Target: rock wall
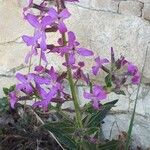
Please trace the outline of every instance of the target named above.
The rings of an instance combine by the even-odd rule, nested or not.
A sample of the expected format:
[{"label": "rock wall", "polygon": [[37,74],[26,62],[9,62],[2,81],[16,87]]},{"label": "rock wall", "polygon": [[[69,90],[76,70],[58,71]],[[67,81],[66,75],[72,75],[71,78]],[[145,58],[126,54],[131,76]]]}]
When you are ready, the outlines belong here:
[{"label": "rock wall", "polygon": [[[84,47],[91,48],[97,54],[101,56],[106,57],[110,55],[110,47],[114,47],[117,56],[124,55],[131,61],[135,63],[141,70],[144,67],[143,79],[139,94],[133,136],[135,145],[143,146],[145,149],[150,147],[150,143],[148,139],[150,139],[150,63],[150,0],[80,0],[80,3],[76,4],[67,4],[72,14],[72,18],[68,21],[69,29],[74,31],[77,33],[78,39]],[[0,0],[0,24],[0,57],[1,55],[0,64],[0,96],[2,96],[2,87],[11,85],[16,82],[14,77],[17,71],[23,72],[27,72],[28,68],[23,59],[29,48],[22,42],[21,37],[24,34],[32,34],[34,29],[27,24],[23,19],[22,12],[22,7],[26,4],[26,0]],[[113,109],[105,120],[106,123],[102,126],[106,137],[109,138],[116,137],[116,135],[122,131],[127,131],[128,126],[137,92],[138,87],[129,85],[126,88],[127,97],[118,96],[113,94],[109,96],[108,100],[120,98],[117,107]],[[49,56],[50,64],[55,65],[61,71],[61,64],[62,60],[54,55]],[[87,71],[89,71],[92,64],[90,59],[86,59]],[[79,88],[80,99],[83,99],[82,94],[84,88],[80,87]],[[114,132],[110,135],[111,128],[114,128],[116,132]],[[51,40],[54,41],[55,35],[52,35]],[[34,59],[33,64],[37,62]]]}]

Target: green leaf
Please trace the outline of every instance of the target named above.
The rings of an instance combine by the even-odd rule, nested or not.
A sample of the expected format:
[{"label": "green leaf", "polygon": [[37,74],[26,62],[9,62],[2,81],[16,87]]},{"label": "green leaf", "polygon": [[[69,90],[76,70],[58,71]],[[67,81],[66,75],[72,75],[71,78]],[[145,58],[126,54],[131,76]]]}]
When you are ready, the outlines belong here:
[{"label": "green leaf", "polygon": [[74,132],[75,134],[75,129],[76,129],[74,125],[74,124],[71,123],[71,122],[64,120],[62,120],[58,122],[50,122],[46,123],[43,127],[45,128],[54,134],[59,141],[61,143],[67,148],[72,150],[76,150],[78,146],[73,137]]},{"label": "green leaf", "polygon": [[90,109],[93,109],[92,115],[91,115],[89,120],[87,121],[89,122],[83,121],[86,122],[86,127],[100,127],[100,124],[106,116],[107,114],[110,110],[118,101],[119,100],[115,100],[111,102],[109,102],[107,103],[102,106],[101,105],[101,109],[97,111],[96,110],[95,111],[93,107]]},{"label": "green leaf", "polygon": [[4,87],[3,90],[4,94],[7,95],[11,92],[14,91],[15,87],[15,85],[14,85],[9,88]]},{"label": "green leaf", "polygon": [[75,132],[75,126],[72,125],[72,124],[62,121],[58,122],[50,122],[45,124],[45,127],[48,128],[59,128],[69,134],[71,134]]},{"label": "green leaf", "polygon": [[0,98],[0,111],[3,112],[9,110],[9,105],[7,97],[2,97],[4,98]]},{"label": "green leaf", "polygon": [[107,87],[112,87],[111,75],[109,73],[105,78],[105,82]]},{"label": "green leaf", "polygon": [[77,145],[75,141],[72,137],[73,136],[71,136],[67,134],[66,133],[66,132],[61,129],[52,127],[48,126],[50,127],[47,127],[48,130],[54,134],[61,144],[62,143],[64,146],[65,144],[65,147],[73,149],[77,149]]},{"label": "green leaf", "polygon": [[126,95],[124,91],[122,90],[114,92],[119,95]]},{"label": "green leaf", "polygon": [[114,140],[107,142],[104,144],[99,145],[98,148],[100,150],[118,150],[119,144],[119,142],[115,140]]},{"label": "green leaf", "polygon": [[3,90],[4,94],[7,95],[9,94],[9,89],[4,87]]}]

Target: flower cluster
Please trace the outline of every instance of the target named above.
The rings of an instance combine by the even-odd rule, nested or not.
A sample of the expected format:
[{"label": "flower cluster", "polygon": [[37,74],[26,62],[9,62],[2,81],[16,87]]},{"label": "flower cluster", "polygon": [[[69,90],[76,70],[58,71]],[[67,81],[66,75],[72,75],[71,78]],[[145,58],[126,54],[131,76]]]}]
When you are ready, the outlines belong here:
[{"label": "flower cluster", "polygon": [[[28,6],[23,9],[24,18],[34,29],[34,35],[24,35],[22,38],[26,45],[31,47],[31,49],[28,53],[25,59],[26,64],[30,61],[33,56],[37,56],[39,59],[39,64],[41,65],[35,66],[34,73],[29,73],[25,75],[18,73],[16,76],[19,82],[16,86],[16,90],[9,94],[11,107],[14,108],[16,103],[20,100],[23,94],[30,98],[38,100],[32,106],[37,107],[47,108],[53,102],[61,104],[68,100],[72,100],[75,98],[68,92],[66,92],[65,85],[67,82],[71,82],[71,86],[74,86],[78,80],[82,81],[86,85],[92,84],[92,90],[89,92],[84,92],[84,97],[90,100],[92,104],[95,109],[100,109],[100,101],[106,99],[108,93],[111,91],[117,92],[121,87],[128,79],[134,84],[138,84],[140,81],[140,74],[136,66],[126,60],[122,55],[120,59],[116,60],[115,61],[113,49],[111,49],[111,60],[94,55],[93,51],[92,51],[81,46],[73,32],[69,31],[64,21],[69,18],[71,15],[67,8],[63,7],[60,9],[56,7],[48,8],[48,1],[44,0],[39,4],[35,4],[33,0],[29,0]],[[95,76],[99,75],[101,71],[105,71],[108,74],[106,78],[106,85],[103,86],[99,84],[91,82],[89,76],[84,72],[85,63],[82,61],[77,61],[77,56],[84,57],[91,57],[95,60],[95,64],[91,69],[91,73]],[[47,55],[49,55],[54,52],[55,54],[65,58],[65,61],[61,64],[66,67],[66,71],[61,74],[56,71],[53,66],[49,68],[47,67],[48,63]],[[57,41],[57,45],[52,43],[48,43],[48,34],[51,32],[58,32],[60,36]],[[36,14],[31,11],[31,8],[38,9],[40,13]],[[61,0],[63,1],[74,2],[78,2],[78,0]]]}]

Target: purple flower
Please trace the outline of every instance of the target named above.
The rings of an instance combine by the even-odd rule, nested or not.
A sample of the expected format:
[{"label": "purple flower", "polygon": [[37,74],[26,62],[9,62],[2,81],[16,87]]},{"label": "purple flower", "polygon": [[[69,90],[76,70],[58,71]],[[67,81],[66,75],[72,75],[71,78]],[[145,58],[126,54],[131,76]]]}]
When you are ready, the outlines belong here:
[{"label": "purple flower", "polygon": [[16,91],[13,91],[9,93],[9,99],[11,107],[12,108],[14,109],[15,105],[17,101],[17,96]]},{"label": "purple flower", "polygon": [[46,39],[46,35],[45,31],[46,27],[51,25],[53,23],[53,19],[49,16],[45,16],[41,19],[38,17],[34,15],[28,13],[26,16],[26,20],[35,28],[35,32],[33,37],[32,37],[25,35],[22,37],[24,42],[28,45],[26,46],[32,46],[32,47],[31,51],[27,54],[25,62],[28,63],[30,57],[32,57],[32,55],[36,55],[37,54],[37,50],[38,44],[39,44],[42,51],[41,50],[41,54],[40,56],[42,59],[43,60],[47,63],[46,56],[45,58],[45,54],[46,53],[42,52],[47,50]]},{"label": "purple flower", "polygon": [[34,69],[35,72],[36,70],[36,73],[40,74],[38,73],[44,73],[45,72],[45,68],[44,67],[40,65],[41,66],[36,66]]},{"label": "purple flower", "polygon": [[[62,92],[63,93],[64,93],[63,90],[62,81],[57,79],[59,78],[59,76],[57,72],[55,71],[53,67],[52,67],[48,70],[47,68],[45,71],[44,75],[40,76],[39,74],[35,75],[34,74],[34,79],[36,86],[36,90],[38,91],[38,95],[40,98],[38,102],[34,103],[34,105],[32,106],[37,107],[35,106],[47,108],[51,101],[52,102],[55,98],[55,100],[58,99],[58,92],[60,96]],[[61,98],[59,100],[64,98],[59,97]],[[44,83],[44,87],[43,85]],[[55,102],[57,102],[56,100]]]},{"label": "purple flower", "polygon": [[39,95],[41,99],[37,102],[36,102],[32,105],[35,107],[39,106],[37,107],[46,107],[44,108],[48,107],[49,103],[53,100],[51,99],[54,99],[61,90],[62,92],[62,88],[61,84],[57,83],[53,85],[47,93],[46,90],[45,90],[39,86],[38,91],[40,95]]},{"label": "purple flower", "polygon": [[38,34],[32,37],[26,35],[22,36],[23,41],[28,45],[26,46],[31,46],[31,51],[28,51],[30,52],[26,55],[25,62],[26,63],[28,63],[30,58],[34,55],[37,55],[37,42],[39,38],[40,38]]},{"label": "purple flower", "polygon": [[69,13],[67,9],[63,9],[58,15],[58,12],[53,8],[51,8],[48,12],[49,16],[56,22],[58,23],[58,28],[60,32],[60,33],[64,33],[67,32],[67,28],[65,24],[64,25],[64,20],[70,17],[71,14]]},{"label": "purple flower", "polygon": [[101,100],[106,99],[107,96],[106,92],[102,87],[98,85],[94,85],[93,89],[93,93],[90,93],[84,92],[84,96],[86,99],[90,99],[92,102],[93,106],[95,109],[99,109],[99,103]]},{"label": "purple flower", "polygon": [[[76,38],[74,33],[70,31],[69,33],[68,31],[68,41],[66,46],[60,47],[57,49],[55,50],[60,53],[61,56],[64,56],[64,54],[68,54],[68,61],[64,63],[63,64],[63,65],[71,67],[72,69],[76,69],[77,67],[75,65],[76,57],[75,59],[76,53],[77,53],[82,56],[92,56],[94,53],[92,51],[85,48],[81,48],[79,47],[80,43],[76,41]],[[63,45],[61,40],[59,38],[59,44]]]},{"label": "purple flower", "polygon": [[105,59],[100,59],[100,57],[98,57],[95,59],[96,65],[92,67],[92,71],[94,75],[97,75],[99,71],[100,71],[103,64],[108,63],[109,63],[109,59],[108,61],[105,57]]},{"label": "purple flower", "polygon": [[33,91],[33,87],[31,86],[31,82],[32,82],[34,78],[32,74],[24,75],[23,75],[19,73],[17,73],[16,78],[22,83],[17,84],[16,88],[17,90],[25,92],[27,94],[31,94]]},{"label": "purple flower", "polygon": [[139,84],[140,82],[141,77],[140,72],[139,72],[137,67],[131,63],[128,63],[128,74],[133,77],[131,79],[132,84]]},{"label": "purple flower", "polygon": [[79,66],[73,74],[73,77],[77,80],[82,80],[86,82],[88,84],[89,83],[89,79],[84,73],[82,69],[84,66],[85,65],[84,62],[79,62],[78,64]]},{"label": "purple flower", "polygon": [[73,50],[76,50],[79,55],[84,56],[92,56],[93,54],[93,52],[92,51],[85,48],[79,48],[77,47],[81,44],[80,43],[76,41],[76,38],[74,33],[70,31],[69,33],[68,31],[68,47]]}]

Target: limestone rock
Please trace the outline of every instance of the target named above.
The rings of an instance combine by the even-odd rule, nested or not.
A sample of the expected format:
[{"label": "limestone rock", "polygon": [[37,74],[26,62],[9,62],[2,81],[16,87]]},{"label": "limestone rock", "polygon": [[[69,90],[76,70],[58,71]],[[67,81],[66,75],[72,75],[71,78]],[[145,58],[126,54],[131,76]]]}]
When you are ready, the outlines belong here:
[{"label": "limestone rock", "polygon": [[32,29],[23,19],[22,13],[22,9],[18,7],[18,5],[15,0],[11,1],[9,0],[5,0],[0,3],[0,14],[3,14],[0,17],[0,43],[9,42],[7,41],[12,41],[21,36],[24,34],[27,34],[31,32],[32,30]]},{"label": "limestone rock", "polygon": [[119,2],[118,1],[108,0],[92,0],[91,3],[91,8],[98,10],[109,11],[113,12],[117,12],[118,10],[118,6]]},{"label": "limestone rock", "polygon": [[[72,5],[68,7],[70,9],[72,14],[72,18],[70,18],[68,23],[69,25],[69,29],[73,31],[78,34],[77,35],[78,39],[84,47],[91,48],[95,53],[95,55],[100,55],[101,57],[105,57],[109,58],[110,56],[110,47],[114,47],[115,52],[116,54],[116,58],[120,57],[120,54],[124,55],[128,60],[134,63],[138,66],[141,71],[142,69],[145,58],[145,53],[148,46],[148,42],[150,41],[150,25],[148,21],[144,21],[140,18],[135,16],[121,15],[112,13],[108,13],[100,11],[96,11],[88,10],[81,8],[73,7]],[[144,71],[144,76],[150,79],[150,75],[148,67],[149,67],[150,61],[147,57],[147,64]],[[91,58],[86,61],[89,70],[92,65]],[[146,82],[149,82],[150,80],[146,80]]]},{"label": "limestone rock", "polygon": [[119,13],[124,14],[132,15],[140,17],[142,14],[142,12],[143,4],[139,2],[133,1],[121,1],[119,5]]},{"label": "limestone rock", "polygon": [[149,21],[150,21],[150,3],[146,3],[144,4],[143,13],[143,18]]}]

